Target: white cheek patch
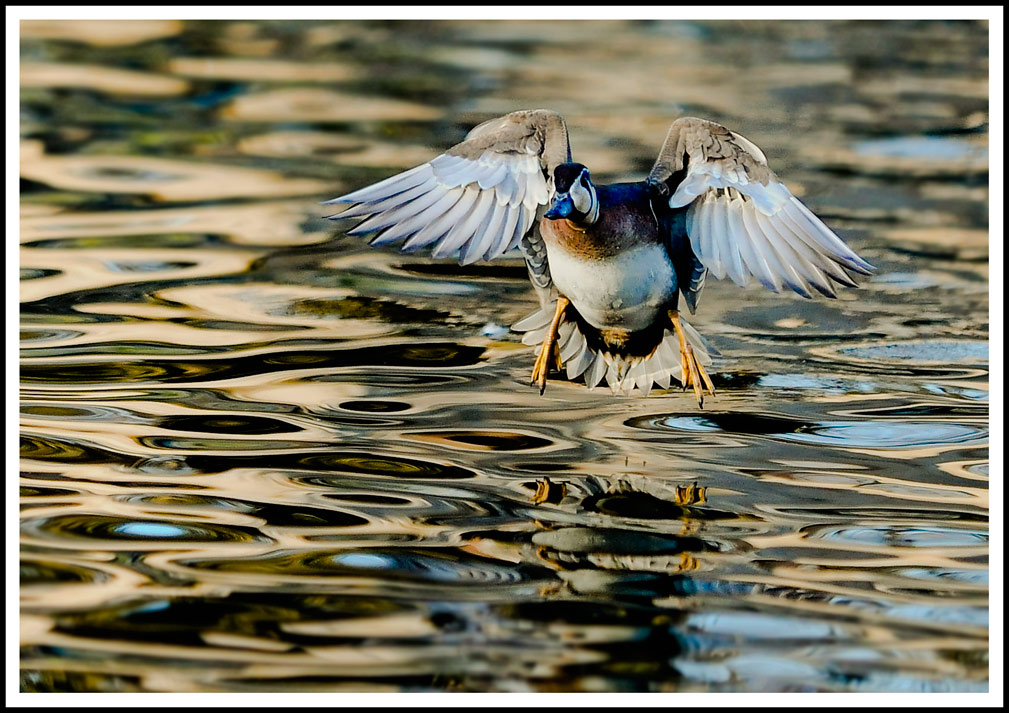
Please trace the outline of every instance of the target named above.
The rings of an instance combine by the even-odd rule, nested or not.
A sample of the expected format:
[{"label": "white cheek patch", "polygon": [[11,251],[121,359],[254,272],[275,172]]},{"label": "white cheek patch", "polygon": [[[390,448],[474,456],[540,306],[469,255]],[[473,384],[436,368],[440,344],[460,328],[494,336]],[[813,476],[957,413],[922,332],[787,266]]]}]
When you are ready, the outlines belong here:
[{"label": "white cheek patch", "polygon": [[569,192],[573,205],[578,212],[587,215],[592,207],[592,197],[590,193],[582,184],[579,179],[571,188]]}]

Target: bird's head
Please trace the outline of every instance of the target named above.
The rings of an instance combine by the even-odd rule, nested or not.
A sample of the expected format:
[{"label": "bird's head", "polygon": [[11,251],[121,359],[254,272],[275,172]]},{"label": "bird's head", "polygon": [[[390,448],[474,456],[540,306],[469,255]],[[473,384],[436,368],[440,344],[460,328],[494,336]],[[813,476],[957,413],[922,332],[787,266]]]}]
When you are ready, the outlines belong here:
[{"label": "bird's head", "polygon": [[544,217],[553,220],[565,218],[579,224],[593,224],[598,217],[598,202],[596,190],[592,183],[588,169],[583,164],[568,163],[556,166],[553,177],[554,197]]}]

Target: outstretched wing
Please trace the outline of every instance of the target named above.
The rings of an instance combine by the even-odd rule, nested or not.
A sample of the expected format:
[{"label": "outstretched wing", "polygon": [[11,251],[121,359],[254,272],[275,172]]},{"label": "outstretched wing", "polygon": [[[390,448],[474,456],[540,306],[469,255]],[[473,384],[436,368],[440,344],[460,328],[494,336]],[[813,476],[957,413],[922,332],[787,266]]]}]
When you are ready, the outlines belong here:
[{"label": "outstretched wing", "polygon": [[566,124],[559,114],[545,110],[517,111],[476,126],[463,141],[427,163],[325,203],[352,205],[331,219],[364,218],[349,234],[379,233],[370,241],[373,246],[402,242],[403,252],[433,245],[433,257],[457,256],[463,265],[482,259],[490,260],[518,245],[533,225],[539,208],[551,201],[552,183],[547,180],[557,165],[571,160]]},{"label": "outstretched wing", "polygon": [[778,292],[785,286],[805,297],[811,297],[810,287],[830,298],[836,296],[831,282],[857,287],[847,271],[867,275],[874,268],[856,254],[782,184],[768,166],[764,154],[750,141],[718,124],[697,118],[682,118],[673,122],[648,181],[668,188],[670,208],[689,206],[686,216],[686,229],[693,253],[719,280],[727,275],[736,283],[745,287],[751,275],[771,291]]}]

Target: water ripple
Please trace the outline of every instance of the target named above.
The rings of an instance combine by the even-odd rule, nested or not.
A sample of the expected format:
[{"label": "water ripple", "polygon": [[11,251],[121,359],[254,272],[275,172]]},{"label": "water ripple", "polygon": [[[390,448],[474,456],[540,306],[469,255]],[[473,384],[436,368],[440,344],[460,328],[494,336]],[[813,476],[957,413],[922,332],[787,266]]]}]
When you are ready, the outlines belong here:
[{"label": "water ripple", "polygon": [[[20,335],[20,686],[22,691],[408,692],[985,691],[989,678],[989,348],[988,31],[985,22],[583,22],[99,21],[50,19],[21,22],[19,263]],[[711,369],[717,393],[699,410],[691,393],[674,388],[628,399],[552,376],[543,396],[527,383],[533,355],[507,327],[538,306],[519,254],[472,266],[371,246],[328,219],[319,203],[427,161],[480,121],[522,107],[558,107],[577,130],[576,155],[605,183],[648,170],[671,118],[688,114],[741,123],[741,106],[760,126],[741,127],[800,198],[878,270],[833,300],[807,300],[709,277],[693,325],[723,353]],[[656,86],[676,86],[676,106],[657,106]],[[600,95],[621,111],[598,111]]]}]

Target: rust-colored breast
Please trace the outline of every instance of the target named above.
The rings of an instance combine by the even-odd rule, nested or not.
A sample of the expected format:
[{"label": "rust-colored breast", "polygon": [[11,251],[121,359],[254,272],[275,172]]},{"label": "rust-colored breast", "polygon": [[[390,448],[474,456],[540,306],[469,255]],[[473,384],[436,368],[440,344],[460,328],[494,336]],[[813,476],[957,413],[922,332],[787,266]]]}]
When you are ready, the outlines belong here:
[{"label": "rust-colored breast", "polygon": [[541,233],[548,244],[558,245],[570,253],[587,260],[600,260],[612,257],[629,247],[663,242],[659,232],[657,221],[648,204],[609,204],[601,202],[599,218],[594,225],[579,225],[567,219],[548,220],[544,218],[540,224]]}]

